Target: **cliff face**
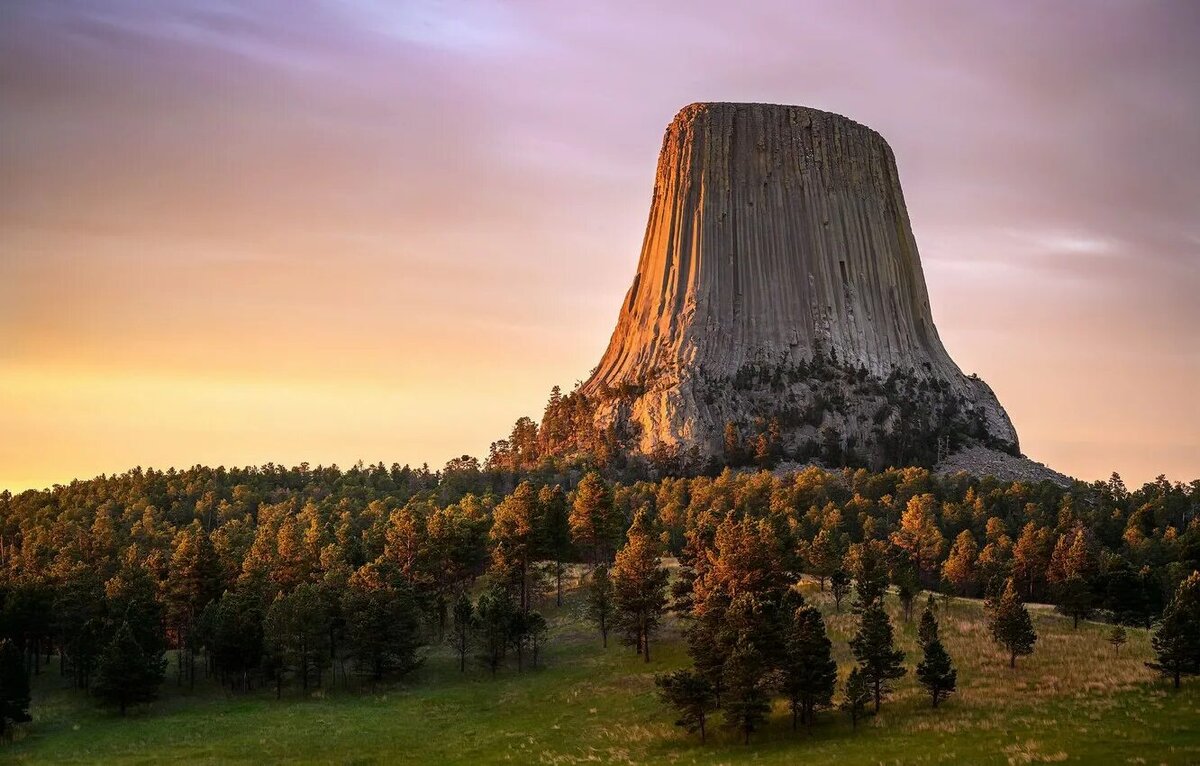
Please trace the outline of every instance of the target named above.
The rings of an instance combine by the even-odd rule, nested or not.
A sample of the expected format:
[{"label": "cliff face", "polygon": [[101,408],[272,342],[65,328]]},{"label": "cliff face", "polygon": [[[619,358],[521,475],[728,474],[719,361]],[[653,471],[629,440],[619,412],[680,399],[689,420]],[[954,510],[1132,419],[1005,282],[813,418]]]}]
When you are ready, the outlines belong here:
[{"label": "cliff face", "polygon": [[[659,160],[652,203],[639,265],[606,353],[582,392],[599,403],[601,420],[636,426],[640,451],[666,446],[719,452],[726,423],[732,422],[749,435],[772,419],[781,422],[783,449],[836,431],[843,444],[872,455],[904,416],[894,396],[890,413],[884,388],[857,384],[909,375],[916,391],[931,383],[955,414],[982,426],[984,439],[1016,449],[1016,430],[985,383],[964,376],[943,347],[933,323],[923,274],[890,148],[879,134],[842,116],[797,106],[709,103],[686,106],[668,126]],[[827,357],[844,382],[812,380],[814,356]],[[943,425],[933,421],[926,430],[933,433]]]}]

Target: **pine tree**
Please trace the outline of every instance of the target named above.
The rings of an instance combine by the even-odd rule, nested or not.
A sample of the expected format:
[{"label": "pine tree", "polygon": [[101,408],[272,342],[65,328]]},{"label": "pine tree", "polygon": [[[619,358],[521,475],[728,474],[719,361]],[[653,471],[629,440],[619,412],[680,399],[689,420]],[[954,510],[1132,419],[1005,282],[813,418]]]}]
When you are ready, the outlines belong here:
[{"label": "pine tree", "polygon": [[851,580],[850,576],[843,567],[838,567],[830,576],[830,587],[831,593],[835,601],[835,611],[840,614],[841,603],[850,592],[851,588]]},{"label": "pine tree", "polygon": [[453,610],[453,624],[451,640],[453,646],[460,659],[460,672],[465,672],[466,666],[466,659],[471,643],[471,629],[474,616],[474,606],[465,592],[458,597]]},{"label": "pine tree", "polygon": [[586,603],[587,618],[594,623],[601,632],[603,645],[606,649],[608,633],[611,627],[614,613],[614,600],[613,585],[607,567],[599,564],[593,571],[589,579]]},{"label": "pine tree", "polygon": [[837,679],[837,666],[831,655],[831,646],[820,611],[812,606],[804,606],[794,612],[785,640],[782,671],[782,688],[789,701],[792,714],[792,729],[796,729],[798,721],[811,725],[816,709],[830,706]]},{"label": "pine tree", "polygon": [[906,555],[913,568],[917,588],[924,582],[944,550],[945,540],[937,525],[936,516],[937,499],[931,494],[922,494],[910,498],[900,521],[900,527],[891,537],[893,544]]},{"label": "pine tree", "polygon": [[767,683],[767,669],[760,653],[751,642],[741,639],[734,647],[723,667],[723,684],[724,690],[722,702],[724,720],[727,727],[742,732],[744,744],[749,744],[750,735],[766,720],[771,706]]},{"label": "pine tree", "polygon": [[1010,657],[1010,667],[1015,668],[1016,657],[1030,655],[1037,639],[1029,613],[1017,592],[1014,581],[1010,578],[1007,582],[1003,593],[989,616],[990,630],[995,641],[1005,648]]},{"label": "pine tree", "polygon": [[1171,602],[1164,611],[1160,622],[1151,639],[1156,656],[1156,662],[1146,663],[1148,667],[1172,679],[1174,688],[1180,688],[1182,676],[1200,674],[1200,571],[1195,571],[1180,584]]},{"label": "pine tree", "polygon": [[560,484],[553,487],[547,486],[542,487],[539,491],[537,500],[540,518],[539,547],[542,554],[553,561],[556,590],[556,606],[562,606],[562,584],[565,560],[570,556],[571,547],[571,532],[566,495]]},{"label": "pine tree", "polygon": [[706,724],[708,716],[716,707],[716,698],[711,684],[702,676],[693,670],[683,669],[668,673],[655,675],[655,681],[661,701],[677,710],[680,716],[674,723],[689,733],[699,732],[702,744],[706,739]]},{"label": "pine tree", "polygon": [[907,672],[902,663],[906,653],[895,648],[893,630],[889,619],[881,604],[876,601],[869,604],[862,612],[859,631],[850,642],[851,649],[861,668],[864,679],[872,688],[875,713],[879,710],[882,701],[890,692],[890,682],[903,676]]},{"label": "pine tree", "polygon": [[519,609],[525,614],[530,610],[533,571],[531,565],[535,551],[535,528],[538,512],[537,494],[529,481],[524,481],[494,509],[490,537],[493,543],[491,576],[494,581],[503,583],[517,593]]},{"label": "pine tree", "polygon": [[954,541],[948,557],[942,566],[942,577],[961,596],[971,595],[977,587],[977,577],[976,562],[979,554],[979,550],[974,538],[969,530],[963,530]]},{"label": "pine tree", "polygon": [[357,668],[374,682],[389,674],[401,677],[418,668],[422,661],[418,653],[424,642],[421,635],[420,622],[421,613],[413,594],[406,586],[395,587],[360,576],[361,570],[352,579],[342,605],[347,619],[346,640],[350,654],[356,660]]},{"label": "pine tree", "polygon": [[100,655],[97,667],[97,676],[93,689],[94,693],[106,702],[118,706],[121,716],[126,715],[127,708],[131,705],[154,700],[164,677],[166,661],[162,656],[145,652],[135,639],[133,631],[127,622],[122,622]]},{"label": "pine tree", "polygon": [[856,728],[858,720],[863,716],[866,706],[871,700],[871,688],[861,671],[856,667],[851,670],[845,685],[844,698],[840,707],[850,715],[852,722],[852,727]]},{"label": "pine tree", "polygon": [[939,627],[933,607],[933,598],[931,594],[929,601],[922,613],[918,627],[918,644],[923,648],[927,646],[933,641],[938,640],[938,631]]},{"label": "pine tree", "polygon": [[589,563],[595,565],[609,560],[614,544],[623,530],[619,524],[608,487],[598,473],[591,472],[584,476],[576,490],[569,518],[572,542],[587,555]]},{"label": "pine tree", "polygon": [[8,737],[12,725],[32,721],[29,710],[31,700],[28,674],[22,653],[13,640],[4,639],[0,641],[0,740]]},{"label": "pine tree", "polygon": [[934,703],[934,707],[949,695],[953,693],[958,674],[941,640],[937,638],[937,618],[927,605],[920,619],[920,645],[926,656],[917,664],[917,679],[929,693],[930,698]]},{"label": "pine tree", "polygon": [[1120,649],[1127,641],[1127,634],[1123,626],[1119,625],[1115,625],[1110,632],[1107,641],[1114,647],[1114,656],[1119,656]]},{"label": "pine tree", "polygon": [[653,534],[644,512],[639,511],[628,533],[628,541],[617,554],[611,573],[615,624],[623,633],[627,642],[635,646],[646,662],[650,662],[650,639],[657,629],[666,606],[666,588],[670,573],[661,565],[660,550],[661,544]]},{"label": "pine tree", "polygon": [[851,607],[855,613],[860,613],[873,603],[882,600],[888,584],[886,561],[886,547],[879,540],[868,540],[851,546],[846,558],[846,568],[854,577],[856,597]]},{"label": "pine tree", "polygon": [[478,649],[477,659],[495,675],[505,659],[513,615],[518,612],[507,590],[501,586],[493,585],[479,597],[475,610],[475,616],[472,630]]}]

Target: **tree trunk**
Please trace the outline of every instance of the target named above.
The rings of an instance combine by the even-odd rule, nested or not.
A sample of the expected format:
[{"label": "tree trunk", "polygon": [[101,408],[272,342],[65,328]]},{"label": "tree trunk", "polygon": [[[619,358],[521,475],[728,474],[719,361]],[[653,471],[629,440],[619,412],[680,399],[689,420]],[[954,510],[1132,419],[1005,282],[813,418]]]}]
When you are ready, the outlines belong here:
[{"label": "tree trunk", "polygon": [[562,581],[563,567],[561,561],[556,561],[556,584],[557,588],[556,605],[561,608],[562,605]]},{"label": "tree trunk", "polygon": [[1015,661],[1017,655],[1015,651],[1014,651],[1010,653],[1010,668],[1015,668]]},{"label": "tree trunk", "polygon": [[699,718],[699,728],[701,739],[702,744],[704,744],[706,739],[705,718],[703,714]]},{"label": "tree trunk", "polygon": [[882,680],[876,680],[873,685],[874,691],[874,711],[878,714],[881,704],[881,688]]},{"label": "tree trunk", "polygon": [[644,662],[649,664],[650,660],[649,637],[648,632],[644,634]]}]

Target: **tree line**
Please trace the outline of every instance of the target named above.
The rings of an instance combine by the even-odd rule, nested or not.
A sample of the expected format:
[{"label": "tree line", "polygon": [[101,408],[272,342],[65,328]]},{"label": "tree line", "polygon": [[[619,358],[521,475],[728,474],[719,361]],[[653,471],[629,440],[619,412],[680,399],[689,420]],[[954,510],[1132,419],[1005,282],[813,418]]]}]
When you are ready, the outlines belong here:
[{"label": "tree line", "polygon": [[[811,574],[841,602],[866,565],[874,567],[895,587],[907,614],[919,592],[936,588],[1001,599],[1010,584],[1016,599],[1053,601],[1077,619],[1097,614],[1121,624],[1151,624],[1188,573],[1200,566],[1199,483],[1172,484],[1163,479],[1130,492],[1118,480],[1072,488],[934,476],[924,469],[827,471],[813,468],[782,476],[756,471],[626,483],[583,470],[514,472],[488,469],[465,457],[438,472],[395,466],[316,467],[136,471],[15,495],[0,492],[0,655],[26,675],[43,673],[54,657],[60,673],[120,710],[152,698],[161,682],[192,685],[201,674],[240,692],[272,684],[276,691],[404,678],[420,665],[424,647],[448,641],[467,665],[492,671],[537,664],[550,631],[536,607],[547,598],[561,599],[565,564],[582,561],[592,570],[587,606],[604,626],[648,659],[666,604],[706,626],[704,614],[722,614],[818,645],[816,626],[785,585],[801,571]],[[782,673],[785,654],[760,648],[724,623],[710,626],[707,646],[736,650],[743,671],[730,672],[729,683],[745,685],[755,663]],[[712,547],[733,543],[731,524],[752,527],[761,544],[708,565]],[[666,553],[683,561],[682,576],[670,588],[659,558]],[[769,567],[734,568],[739,556],[761,556],[772,550],[779,559]],[[807,721],[820,704],[800,701],[796,718]],[[165,651],[178,656],[172,679],[166,679]],[[1193,672],[1192,655],[1183,650],[1180,673]]]}]

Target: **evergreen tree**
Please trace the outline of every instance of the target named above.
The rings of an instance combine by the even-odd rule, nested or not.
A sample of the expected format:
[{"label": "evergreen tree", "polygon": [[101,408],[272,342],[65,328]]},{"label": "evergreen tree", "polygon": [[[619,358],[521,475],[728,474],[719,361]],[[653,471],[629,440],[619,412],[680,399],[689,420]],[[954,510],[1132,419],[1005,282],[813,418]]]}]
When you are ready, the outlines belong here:
[{"label": "evergreen tree", "polygon": [[871,701],[871,689],[865,677],[857,666],[851,670],[845,685],[844,698],[840,707],[850,715],[852,722],[852,727],[856,729],[858,720],[865,714],[866,705]]},{"label": "evergreen tree", "polygon": [[122,622],[100,655],[97,665],[97,675],[93,690],[100,699],[119,708],[120,714],[125,716],[128,706],[154,700],[165,673],[166,661],[160,654],[146,653],[135,639],[134,633],[127,622]]},{"label": "evergreen tree", "polygon": [[699,732],[702,744],[706,738],[706,724],[709,713],[716,709],[716,699],[711,684],[702,676],[693,670],[683,669],[667,673],[655,675],[655,681],[661,701],[677,710],[680,716],[674,723],[689,733]]},{"label": "evergreen tree", "polygon": [[531,607],[531,579],[536,575],[531,566],[536,543],[535,528],[538,512],[537,494],[529,482],[524,481],[494,509],[490,537],[493,543],[491,576],[494,581],[503,583],[516,593],[519,609],[525,614]]},{"label": "evergreen tree", "polygon": [[531,650],[533,667],[537,669],[540,650],[545,642],[549,628],[547,621],[539,612],[530,612],[525,619],[525,628]]},{"label": "evergreen tree", "polygon": [[1127,634],[1123,626],[1119,625],[1115,625],[1110,632],[1107,641],[1114,647],[1114,656],[1119,656],[1120,649],[1127,641]]},{"label": "evergreen tree", "polygon": [[1200,571],[1195,571],[1180,584],[1172,600],[1164,612],[1161,620],[1150,641],[1157,656],[1155,662],[1147,663],[1148,667],[1172,679],[1174,688],[1180,688],[1182,676],[1200,674]]},{"label": "evergreen tree", "polygon": [[201,616],[204,643],[221,678],[236,688],[249,691],[251,680],[251,672],[260,665],[263,652],[262,610],[257,596],[243,586],[233,591],[228,591],[217,601],[210,603]]},{"label": "evergreen tree", "polygon": [[607,648],[607,639],[615,611],[613,584],[606,565],[599,565],[593,571],[590,577],[587,593],[586,608],[588,619],[595,624],[601,633],[603,646]]},{"label": "evergreen tree", "polygon": [[835,601],[835,611],[840,614],[841,603],[851,591],[851,579],[849,574],[844,568],[839,566],[830,576],[830,587],[831,593]]},{"label": "evergreen tree", "polygon": [[942,567],[942,578],[961,596],[968,596],[975,592],[978,576],[976,568],[976,564],[979,553],[978,547],[970,530],[963,530],[954,541],[949,555]]},{"label": "evergreen tree", "polygon": [[1010,658],[1010,667],[1015,668],[1016,657],[1032,654],[1037,637],[1029,614],[1017,591],[1014,581],[1010,578],[1007,582],[1003,593],[991,613],[989,619],[989,627],[994,640],[1008,651]]},{"label": "evergreen tree", "polygon": [[623,529],[613,505],[611,494],[602,477],[597,472],[589,472],[581,481],[576,490],[569,518],[572,542],[587,555],[589,563],[593,565],[608,561]]},{"label": "evergreen tree", "polygon": [[[922,613],[918,627],[918,644],[923,648],[927,646],[933,641],[938,640],[938,622],[931,603],[928,603]],[[932,594],[929,601],[932,602]]]},{"label": "evergreen tree", "polygon": [[881,604],[876,601],[869,604],[862,612],[859,631],[850,642],[851,649],[861,668],[864,679],[872,688],[875,713],[879,710],[882,701],[890,692],[890,682],[903,676],[907,670],[903,667],[904,652],[895,648],[893,630],[889,619]]},{"label": "evergreen tree", "polygon": [[831,645],[819,610],[812,606],[805,606],[795,610],[786,638],[782,671],[782,688],[789,701],[792,714],[792,729],[796,730],[797,722],[812,724],[816,709],[830,705],[837,681],[837,666],[831,655]]},{"label": "evergreen tree", "polygon": [[276,681],[276,693],[280,696],[284,678],[289,675],[300,679],[303,690],[307,690],[311,678],[320,684],[321,674],[329,660],[329,645],[328,616],[318,586],[305,582],[289,594],[279,594],[264,615],[264,643]]},{"label": "evergreen tree", "polygon": [[888,585],[886,558],[886,548],[879,540],[868,540],[851,546],[846,559],[846,568],[852,574],[855,583],[856,597],[852,606],[854,613],[860,613],[873,603],[881,601]]},{"label": "evergreen tree", "polygon": [[750,735],[765,721],[770,711],[771,704],[768,684],[767,669],[761,654],[750,641],[743,639],[737,642],[725,663],[723,670],[723,692],[722,705],[724,720],[727,727],[742,732],[744,744],[749,744]]},{"label": "evergreen tree", "polygon": [[472,630],[478,649],[477,658],[494,676],[504,662],[513,616],[517,610],[507,590],[501,586],[493,585],[479,597],[475,610],[475,617]]},{"label": "evergreen tree", "polygon": [[22,653],[13,640],[3,638],[0,642],[0,739],[8,738],[12,725],[31,721],[29,710],[31,700],[28,674]]},{"label": "evergreen tree", "polygon": [[542,554],[553,562],[556,591],[556,606],[562,606],[562,584],[565,562],[571,554],[571,531],[566,494],[560,485],[548,486],[540,488],[538,495],[538,505],[540,517],[539,549]]},{"label": "evergreen tree", "polygon": [[918,632],[919,640],[924,655],[917,667],[917,678],[930,694],[933,706],[937,707],[941,700],[954,691],[956,686],[956,671],[949,656],[939,638],[938,623],[933,610],[933,599],[931,594],[930,602],[923,611]]},{"label": "evergreen tree", "polygon": [[423,644],[420,627],[420,610],[412,593],[407,587],[386,585],[355,573],[343,602],[343,607],[347,622],[346,629],[347,647],[359,670],[375,682],[390,674],[401,677],[415,670],[422,663],[418,653]]},{"label": "evergreen tree", "polygon": [[453,611],[453,624],[451,642],[460,659],[460,672],[465,672],[466,666],[466,657],[469,652],[471,643],[471,632],[474,615],[474,606],[464,591],[459,597],[455,603]]},{"label": "evergreen tree", "polygon": [[661,544],[653,535],[644,512],[639,511],[628,533],[627,543],[617,554],[611,573],[615,626],[621,629],[627,643],[635,646],[646,662],[650,662],[650,639],[657,630],[666,606],[666,588],[670,573],[661,565],[660,550]]}]

